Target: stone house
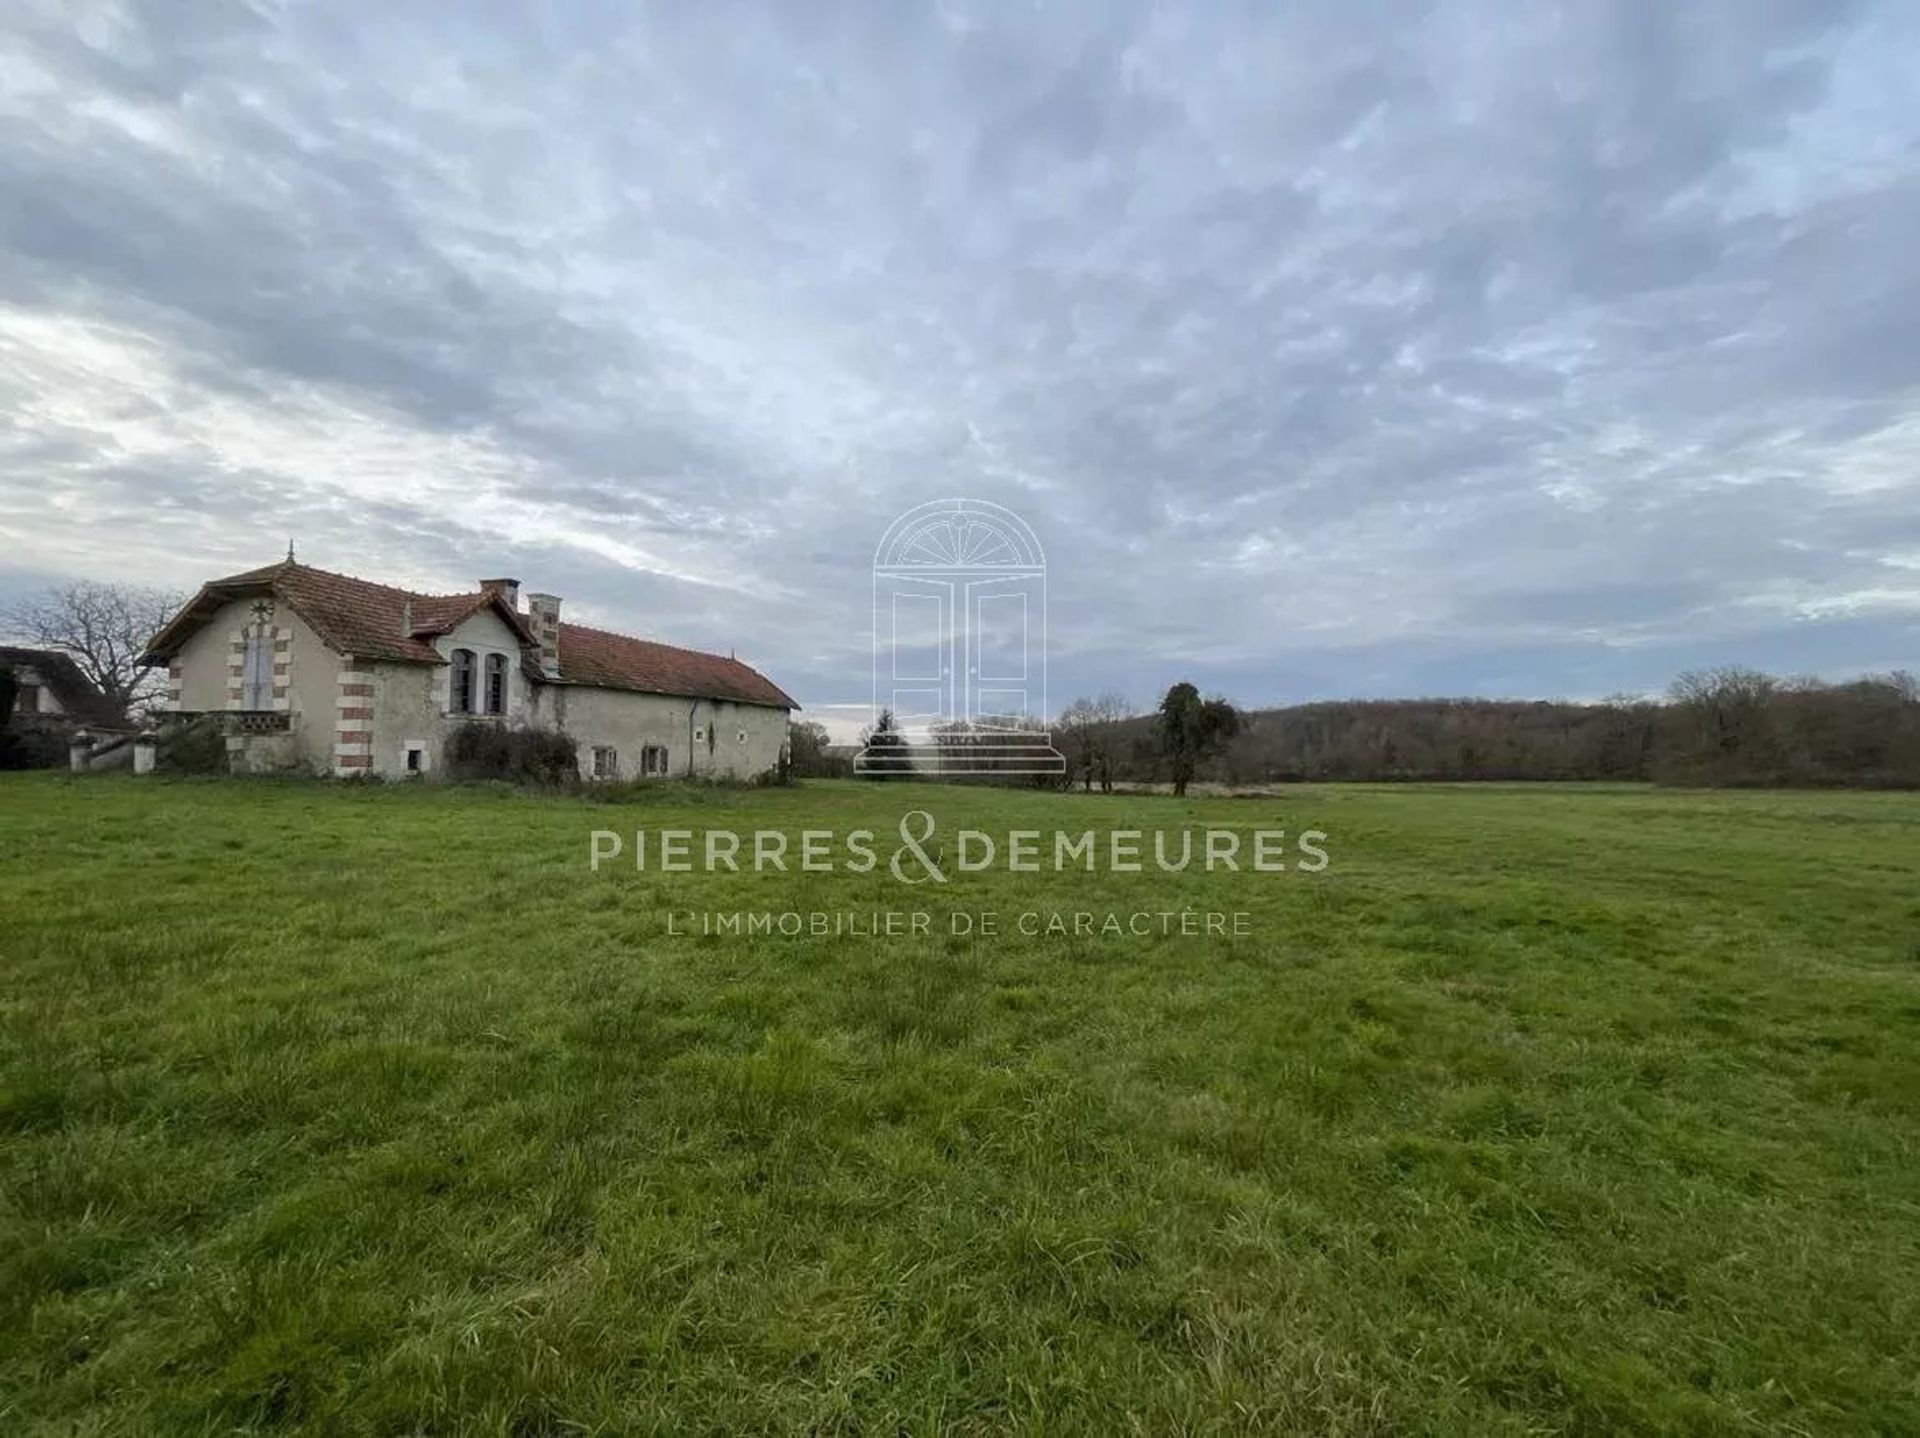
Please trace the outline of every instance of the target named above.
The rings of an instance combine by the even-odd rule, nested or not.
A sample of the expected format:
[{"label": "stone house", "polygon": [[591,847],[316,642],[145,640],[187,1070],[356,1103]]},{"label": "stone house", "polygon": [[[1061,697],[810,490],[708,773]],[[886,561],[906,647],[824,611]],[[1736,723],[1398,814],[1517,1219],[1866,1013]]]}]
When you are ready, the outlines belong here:
[{"label": "stone house", "polygon": [[181,715],[219,715],[233,769],[250,772],[299,767],[344,776],[402,777],[443,772],[449,736],[469,722],[548,728],[575,738],[583,778],[756,777],[781,765],[794,701],[763,675],[734,659],[561,621],[562,600],[539,592],[522,597],[517,579],[489,579],[463,594],[429,596],[288,561],[208,582],[151,642],[143,663],[168,666],[167,708]]}]

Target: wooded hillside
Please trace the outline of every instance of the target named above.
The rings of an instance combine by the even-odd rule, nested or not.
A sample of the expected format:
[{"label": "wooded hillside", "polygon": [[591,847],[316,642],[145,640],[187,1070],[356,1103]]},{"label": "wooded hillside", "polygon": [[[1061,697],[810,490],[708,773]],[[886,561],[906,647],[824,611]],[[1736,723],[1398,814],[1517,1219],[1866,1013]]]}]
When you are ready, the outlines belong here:
[{"label": "wooded hillside", "polygon": [[[1683,674],[1664,700],[1626,699],[1592,704],[1452,698],[1330,701],[1250,712],[1224,754],[1204,765],[1199,778],[1235,783],[1313,780],[1647,780],[1677,784],[1920,787],[1920,682],[1904,671],[1837,684],[1776,678],[1747,669],[1730,668]],[[1135,782],[1161,778],[1151,715],[1120,724],[1118,776]]]}]

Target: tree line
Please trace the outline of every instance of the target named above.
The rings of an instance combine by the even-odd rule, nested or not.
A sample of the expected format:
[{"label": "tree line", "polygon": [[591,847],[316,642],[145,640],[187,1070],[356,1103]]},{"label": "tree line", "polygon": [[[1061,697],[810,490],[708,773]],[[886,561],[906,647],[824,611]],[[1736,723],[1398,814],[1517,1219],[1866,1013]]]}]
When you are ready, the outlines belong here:
[{"label": "tree line", "polygon": [[[1065,786],[1110,792],[1116,784],[1168,783],[1181,793],[1194,780],[1234,784],[1318,781],[1612,780],[1711,786],[1920,787],[1920,679],[1901,671],[1833,683],[1730,666],[1684,673],[1658,698],[1623,696],[1593,703],[1445,698],[1327,701],[1246,711],[1183,682],[1172,686],[1154,712],[1136,714],[1118,694],[1077,699],[1063,710],[1051,732],[1067,762]],[[851,772],[849,758],[831,749],[820,726],[795,722],[794,770],[801,775]]]},{"label": "tree line", "polygon": [[[1619,697],[1595,703],[1448,698],[1330,701],[1244,713],[1233,733],[1198,765],[1198,777],[1225,783],[1360,780],[1585,780],[1650,781],[1670,785],[1920,787],[1920,680],[1903,671],[1840,682],[1777,678],[1752,669],[1723,667],[1683,673],[1660,699]],[[1114,771],[1125,782],[1171,781],[1160,715],[1126,719],[1104,742],[1120,755]]]}]

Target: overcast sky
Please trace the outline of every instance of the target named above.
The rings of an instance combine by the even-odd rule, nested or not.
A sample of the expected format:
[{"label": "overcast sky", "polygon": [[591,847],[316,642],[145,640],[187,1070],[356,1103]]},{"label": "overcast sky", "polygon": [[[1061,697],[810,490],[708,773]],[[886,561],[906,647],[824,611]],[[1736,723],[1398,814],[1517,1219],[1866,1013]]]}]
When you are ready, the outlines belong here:
[{"label": "overcast sky", "polygon": [[1030,521],[1050,559],[1052,702],[1111,686],[1141,702],[1178,676],[1253,703],[1321,696],[1431,693],[1588,696],[1658,688],[1679,668],[1721,660],[1831,675],[1920,663],[1920,5],[1731,1],[1563,3],[842,4],[86,4],[7,0],[0,21],[0,598],[65,575],[183,586],[280,557],[435,590],[506,572],[565,596],[570,616],[752,659],[814,710],[866,700],[870,554],[895,513],[946,494],[996,499]]}]

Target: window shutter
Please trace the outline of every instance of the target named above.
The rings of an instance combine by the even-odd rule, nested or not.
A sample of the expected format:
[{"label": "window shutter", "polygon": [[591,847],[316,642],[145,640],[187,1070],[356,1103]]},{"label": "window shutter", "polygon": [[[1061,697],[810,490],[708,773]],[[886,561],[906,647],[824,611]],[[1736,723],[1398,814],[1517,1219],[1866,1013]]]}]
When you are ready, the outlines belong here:
[{"label": "window shutter", "polygon": [[263,710],[272,708],[273,666],[271,641],[266,633],[257,630],[247,634],[244,665],[242,709]]}]

